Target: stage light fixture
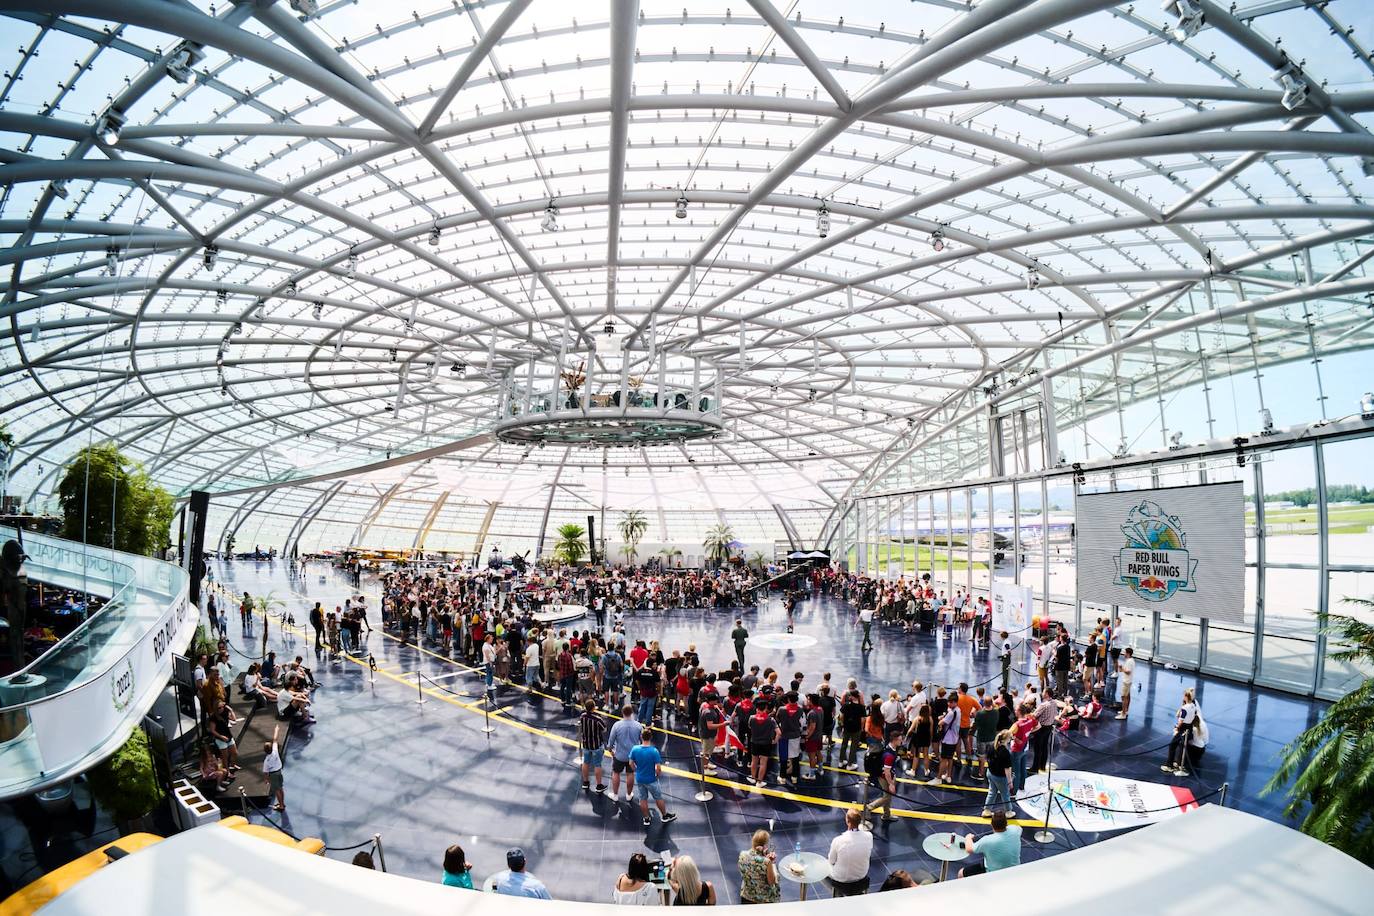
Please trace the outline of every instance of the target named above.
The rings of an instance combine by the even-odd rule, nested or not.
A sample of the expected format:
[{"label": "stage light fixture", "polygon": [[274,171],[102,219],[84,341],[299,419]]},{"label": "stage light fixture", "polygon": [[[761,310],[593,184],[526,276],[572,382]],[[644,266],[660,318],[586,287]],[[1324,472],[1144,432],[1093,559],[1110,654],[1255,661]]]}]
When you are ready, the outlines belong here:
[{"label": "stage light fixture", "polygon": [[945,246],[944,234],[941,228],[937,227],[931,234],[930,241],[932,247],[934,251],[939,252],[943,251]]},{"label": "stage light fixture", "polygon": [[397,357],[398,353],[397,348],[390,348],[388,352],[389,352],[389,361],[393,363],[397,361]]},{"label": "stage light fixture", "polygon": [[817,218],[816,227],[818,236],[823,239],[827,237],[829,233],[831,224],[830,220],[829,211],[824,201],[822,201],[817,211]]},{"label": "stage light fixture", "polygon": [[559,210],[555,202],[551,199],[545,209],[541,225],[544,231],[551,232],[556,232],[560,229],[558,222]]},{"label": "stage light fixture", "polygon": [[346,269],[345,274],[346,278],[351,280],[355,278],[358,261],[358,257],[351,248],[346,263]]},{"label": "stage light fixture", "polygon": [[118,270],[118,250],[115,246],[111,245],[106,247],[105,256],[105,263],[106,271],[109,276],[115,276]]},{"label": "stage light fixture", "polygon": [[684,193],[680,192],[676,202],[674,216],[679,219],[686,219],[687,213],[688,201]]},{"label": "stage light fixture", "polygon": [[241,322],[235,322],[231,329],[231,336],[237,336],[243,333],[243,327]]},{"label": "stage light fixture", "polygon": [[96,126],[96,136],[101,143],[107,146],[114,146],[118,144],[120,137],[120,133],[126,121],[125,116],[115,108],[109,108],[99,119]]},{"label": "stage light fixture", "polygon": [[295,280],[289,280],[283,290],[283,296],[288,298],[295,297],[298,291],[298,286]]},{"label": "stage light fixture", "polygon": [[202,263],[205,270],[209,271],[215,268],[218,252],[217,246],[213,245],[206,245],[203,252]]},{"label": "stage light fixture", "polygon": [[1169,439],[1170,443],[1170,450],[1178,450],[1184,447],[1182,443],[1183,435],[1182,431],[1176,431],[1170,435]]},{"label": "stage light fixture", "polygon": [[1161,8],[1175,16],[1176,22],[1169,32],[1177,42],[1183,42],[1197,33],[1205,23],[1205,15],[1199,4],[1192,0],[1164,0]]},{"label": "stage light fixture", "polygon": [[466,375],[467,368],[466,364],[461,361],[453,363],[450,368],[450,372],[459,376],[462,377]]},{"label": "stage light fixture", "polygon": [[323,302],[316,301],[312,308],[312,315],[315,320],[319,320],[322,316],[323,306]]},{"label": "stage light fixture", "polygon": [[428,244],[432,247],[437,247],[439,244],[441,235],[441,231],[437,224],[431,228],[428,238]]},{"label": "stage light fixture", "polygon": [[1261,408],[1260,413],[1262,428],[1262,434],[1267,435],[1273,435],[1275,431],[1275,427],[1271,411],[1267,408]]},{"label": "stage light fixture", "polygon": [[172,53],[166,65],[166,71],[169,77],[175,81],[182,84],[188,83],[192,76],[192,68],[205,58],[205,54],[199,45],[189,42],[183,42]]},{"label": "stage light fixture", "polygon": [[66,187],[66,183],[65,179],[58,179],[50,182],[50,187],[54,195],[60,199],[67,199],[69,193]]},{"label": "stage light fixture", "polygon": [[216,306],[219,308],[223,308],[227,303],[228,296],[227,291],[222,288],[216,290]]},{"label": "stage light fixture", "polygon": [[1288,61],[1272,74],[1271,78],[1276,81],[1283,90],[1281,102],[1284,108],[1291,111],[1303,106],[1307,101],[1310,91],[1310,85],[1300,69],[1292,61]]},{"label": "stage light fixture", "polygon": [[1041,277],[1038,270],[1038,264],[1033,264],[1027,271],[1025,280],[1026,290],[1033,290],[1038,289],[1041,284]]},{"label": "stage light fixture", "polygon": [[318,11],[318,5],[317,0],[290,0],[290,5],[292,9],[302,16],[307,17],[314,16]]}]

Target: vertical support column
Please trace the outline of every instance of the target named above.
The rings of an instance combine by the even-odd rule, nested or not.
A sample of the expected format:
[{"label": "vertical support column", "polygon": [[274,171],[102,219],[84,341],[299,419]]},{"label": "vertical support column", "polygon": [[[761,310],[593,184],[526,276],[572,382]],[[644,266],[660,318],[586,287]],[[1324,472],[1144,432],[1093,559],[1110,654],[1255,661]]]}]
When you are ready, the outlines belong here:
[{"label": "vertical support column", "polygon": [[1250,465],[1254,474],[1255,486],[1253,501],[1256,523],[1256,604],[1250,681],[1252,683],[1260,677],[1263,652],[1265,621],[1267,547],[1265,509],[1264,505],[1265,501],[1262,464],[1252,461]]},{"label": "vertical support column", "polygon": [[[1043,467],[1050,468],[1057,465],[1059,452],[1057,422],[1053,391],[1053,380],[1042,376],[1040,390],[1042,424]],[[1050,368],[1047,350],[1043,356],[1046,369]]]},{"label": "vertical support column", "polygon": [[1049,555],[1048,550],[1049,529],[1048,478],[1042,475],[1039,481],[1042,524],[1042,602],[1041,615],[1042,619],[1049,619],[1051,604]]},{"label": "vertical support column", "polygon": [[1317,441],[1313,447],[1318,515],[1318,567],[1319,571],[1317,605],[1319,628],[1316,636],[1314,673],[1311,693],[1316,693],[1324,677],[1328,638],[1324,631],[1329,616],[1329,520],[1327,500],[1324,452],[1321,441]]},{"label": "vertical support column", "polygon": [[992,477],[999,478],[1005,475],[1005,459],[1002,427],[995,403],[989,403],[988,408],[988,435],[990,470]]}]

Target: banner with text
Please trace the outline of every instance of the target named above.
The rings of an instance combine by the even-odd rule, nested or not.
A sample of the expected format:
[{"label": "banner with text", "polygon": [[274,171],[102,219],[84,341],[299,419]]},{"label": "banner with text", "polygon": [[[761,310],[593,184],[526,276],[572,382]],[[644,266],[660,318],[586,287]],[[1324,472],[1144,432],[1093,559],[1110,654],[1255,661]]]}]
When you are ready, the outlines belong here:
[{"label": "banner with text", "polygon": [[1087,494],[1077,496],[1076,562],[1077,596],[1081,601],[1138,608],[1218,620],[1241,622],[1244,608],[1244,496],[1241,482],[1197,486]]},{"label": "banner with text", "polygon": [[1010,634],[1023,633],[1030,627],[1034,611],[1033,587],[993,579],[991,590],[992,616],[992,632],[996,634],[1004,631]]},{"label": "banner with text", "polygon": [[1017,801],[1026,818],[1043,823],[1048,802],[1051,809],[1049,824],[1060,829],[1072,829],[1082,832],[1110,832],[1154,823],[1197,808],[1198,804],[1190,790],[1186,788],[1089,772],[1054,769],[1053,774],[1053,795],[1046,793],[1046,776],[1042,773],[1027,778],[1025,791]]}]

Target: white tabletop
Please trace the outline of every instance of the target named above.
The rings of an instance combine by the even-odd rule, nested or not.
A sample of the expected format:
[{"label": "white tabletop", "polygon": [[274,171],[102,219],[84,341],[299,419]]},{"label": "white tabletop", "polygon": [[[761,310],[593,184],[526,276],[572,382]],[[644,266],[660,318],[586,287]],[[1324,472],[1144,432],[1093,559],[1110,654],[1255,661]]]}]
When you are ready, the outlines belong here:
[{"label": "white tabletop", "polygon": [[938,860],[948,862],[965,860],[968,856],[964,846],[963,838],[955,834],[942,832],[928,835],[924,838],[922,845],[925,853]]},{"label": "white tabletop", "polygon": [[[816,853],[803,851],[786,856],[779,860],[776,869],[779,875],[794,882],[810,884],[819,882],[830,876],[831,872],[829,861],[826,857]],[[794,871],[793,864],[800,864],[800,871]]]}]

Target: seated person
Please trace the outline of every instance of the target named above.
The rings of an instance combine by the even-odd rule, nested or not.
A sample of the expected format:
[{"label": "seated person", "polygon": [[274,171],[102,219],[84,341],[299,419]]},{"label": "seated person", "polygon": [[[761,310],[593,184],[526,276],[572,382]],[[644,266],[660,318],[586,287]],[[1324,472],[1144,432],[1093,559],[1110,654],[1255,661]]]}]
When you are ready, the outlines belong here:
[{"label": "seated person", "polygon": [[1080,711],[1071,701],[1062,701],[1058,701],[1059,712],[1056,718],[1056,726],[1059,731],[1077,730],[1081,716]]},{"label": "seated person", "polygon": [[1077,710],[1079,715],[1082,719],[1091,721],[1099,718],[1103,706],[1100,691],[1094,691],[1088,702]]},{"label": "seated person", "polygon": [[275,652],[269,650],[265,659],[259,668],[259,673],[263,682],[269,686],[273,686],[280,672],[280,667],[276,661]]},{"label": "seated person", "polygon": [[252,663],[243,677],[242,690],[244,695],[249,698],[254,699],[257,706],[261,706],[268,702],[276,702],[278,698],[278,692],[266,686],[260,672],[260,666],[256,663]]},{"label": "seated person", "polygon": [[310,713],[310,700],[308,694],[303,690],[294,688],[292,683],[286,683],[278,693],[277,698],[277,705],[278,715],[281,719],[290,717],[305,723],[312,723],[316,720]]},{"label": "seated person", "polygon": [[225,791],[230,784],[232,777],[227,768],[216,753],[213,744],[210,740],[201,741],[199,762],[200,780],[203,786],[213,786],[216,791],[221,792]]}]

